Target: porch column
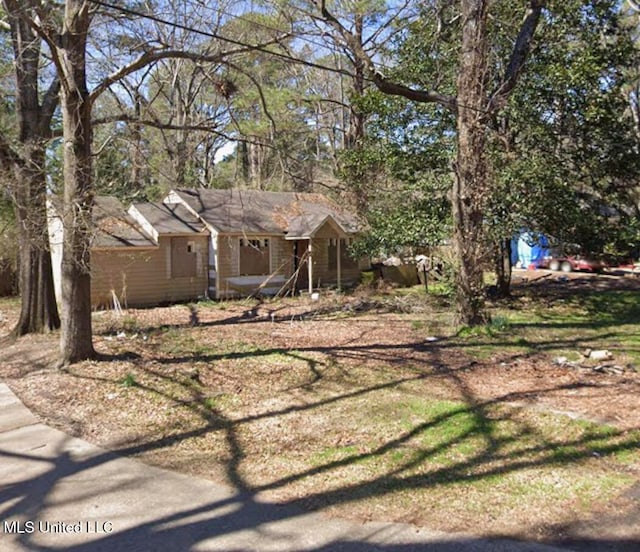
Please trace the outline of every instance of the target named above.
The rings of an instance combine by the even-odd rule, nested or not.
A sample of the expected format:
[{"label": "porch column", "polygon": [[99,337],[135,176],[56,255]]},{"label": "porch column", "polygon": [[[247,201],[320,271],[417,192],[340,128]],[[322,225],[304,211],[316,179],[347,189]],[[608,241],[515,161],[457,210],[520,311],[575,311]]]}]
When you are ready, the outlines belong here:
[{"label": "porch column", "polygon": [[338,291],[341,291],[341,240],[339,236],[337,239],[337,285]]},{"label": "porch column", "polygon": [[313,238],[309,237],[308,252],[308,257],[307,261],[308,265],[308,290],[310,296],[313,291],[313,255],[312,239]]}]

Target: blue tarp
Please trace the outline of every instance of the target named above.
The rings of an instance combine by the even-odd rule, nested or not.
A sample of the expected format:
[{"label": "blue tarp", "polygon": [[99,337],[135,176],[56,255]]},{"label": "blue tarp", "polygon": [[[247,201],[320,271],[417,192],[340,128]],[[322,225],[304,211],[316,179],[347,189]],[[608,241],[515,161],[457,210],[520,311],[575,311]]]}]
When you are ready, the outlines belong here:
[{"label": "blue tarp", "polygon": [[550,255],[549,242],[545,235],[532,232],[525,231],[516,236],[512,241],[512,265],[518,263],[523,268],[527,268],[532,265],[538,267],[541,263],[543,258]]}]

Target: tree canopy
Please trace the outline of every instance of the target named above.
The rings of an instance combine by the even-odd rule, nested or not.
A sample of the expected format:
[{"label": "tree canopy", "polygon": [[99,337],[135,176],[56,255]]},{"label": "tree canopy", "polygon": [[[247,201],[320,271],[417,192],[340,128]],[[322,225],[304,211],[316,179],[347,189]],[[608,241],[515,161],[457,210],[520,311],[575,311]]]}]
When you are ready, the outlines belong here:
[{"label": "tree canopy", "polygon": [[[328,191],[357,210],[369,226],[361,247],[371,252],[451,241],[457,257],[457,298],[461,323],[484,322],[482,272],[498,245],[524,225],[590,251],[619,253],[638,244],[639,196],[638,13],[614,0],[532,0],[516,3],[475,0],[411,2],[358,1],[234,2],[157,1],[148,3],[70,0],[60,3],[3,1],[3,38],[0,45],[17,63],[3,68],[0,151],[4,175],[21,175],[13,196],[18,224],[26,224],[26,208],[38,204],[32,235],[20,248],[43,251],[44,195],[56,187],[64,194],[65,212],[67,293],[63,299],[63,348],[68,361],[93,354],[86,296],[89,276],[88,218],[95,193],[110,193],[125,198],[154,198],[175,185]],[[75,339],[85,340],[81,348],[70,342]]]}]

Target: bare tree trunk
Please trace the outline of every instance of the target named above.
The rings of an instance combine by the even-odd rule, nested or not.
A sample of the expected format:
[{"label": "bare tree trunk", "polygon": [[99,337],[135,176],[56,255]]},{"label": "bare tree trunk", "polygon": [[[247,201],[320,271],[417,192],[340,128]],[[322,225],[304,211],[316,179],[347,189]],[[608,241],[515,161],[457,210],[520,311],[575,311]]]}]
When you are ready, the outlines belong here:
[{"label": "bare tree trunk", "polygon": [[260,142],[260,138],[257,136],[252,136],[248,143],[248,154],[249,166],[248,164],[249,173],[248,177],[252,187],[261,190],[264,188],[263,176],[264,172],[264,161],[266,156],[265,151],[265,146]]},{"label": "bare tree trunk", "polygon": [[65,365],[96,356],[92,341],[91,303],[90,251],[91,212],[93,203],[91,152],[92,127],[91,122],[91,107],[86,80],[86,39],[90,20],[89,5],[81,0],[66,0],[64,28],[58,50],[59,60],[63,74],[61,96],[63,115],[64,163],[64,198],[62,220],[64,233],[61,276],[62,286],[62,319],[60,349],[60,364]]},{"label": "bare tree trunk", "polygon": [[[144,147],[143,128],[140,123],[134,122],[131,126],[131,142],[129,148],[129,154],[131,161],[131,166],[130,181],[136,189],[141,189],[144,185],[145,180],[147,175],[145,165],[147,162],[144,155]],[[142,119],[142,109],[143,99],[142,95],[137,90],[134,99],[134,105],[136,120]]]},{"label": "bare tree trunk", "polygon": [[[351,102],[349,109],[349,127],[346,139],[346,148],[350,150],[362,150],[364,145],[366,117],[358,103]],[[369,196],[371,189],[371,175],[359,173],[353,176],[351,184],[353,196],[353,202],[358,215],[365,216],[369,207]],[[354,56],[353,93],[356,98],[362,98],[365,91],[365,74],[366,70],[365,63],[360,57]],[[355,40],[362,48],[363,42],[364,21],[362,14],[357,14],[355,22],[354,31]]]},{"label": "bare tree trunk", "polygon": [[23,170],[18,172],[18,180],[15,193],[16,215],[18,226],[19,252],[19,282],[21,298],[21,309],[18,321],[11,335],[17,337],[31,333],[43,333],[55,330],[61,326],[58,314],[53,282],[51,259],[48,241],[44,175],[42,171],[43,153],[32,160],[34,171]]},{"label": "bare tree trunk", "polygon": [[507,238],[499,241],[496,248],[495,261],[495,271],[497,279],[497,293],[499,297],[506,298],[510,296],[511,292],[511,278],[512,274],[511,255],[512,251],[511,246],[511,240]]},{"label": "bare tree trunk", "polygon": [[[352,149],[361,145],[365,135],[365,116],[362,110],[359,106],[352,103],[349,109],[349,127],[346,139],[346,149]],[[365,63],[361,58],[354,56],[353,92],[356,98],[360,98],[364,95],[365,87]],[[354,35],[359,45],[363,45],[363,38],[364,24],[363,17],[360,13],[356,18],[355,22]]]},{"label": "bare tree trunk", "polygon": [[51,119],[57,103],[59,81],[55,78],[41,99],[39,90],[41,54],[41,38],[36,35],[28,21],[30,7],[21,2],[6,0],[4,4],[11,32],[16,80],[16,114],[18,121],[20,152],[12,152],[8,143],[3,143],[3,167],[14,176],[13,196],[18,227],[20,273],[21,313],[11,335],[17,337],[30,333],[48,332],[58,328],[60,324],[54,291],[47,227],[46,204],[46,184],[44,166],[46,142],[50,134]]},{"label": "bare tree trunk", "polygon": [[451,198],[454,223],[453,243],[459,262],[457,274],[457,312],[460,324],[475,325],[486,322],[487,317],[484,307],[484,293],[482,264],[483,252],[483,214],[487,190],[487,181],[485,151],[486,110],[487,32],[486,25],[488,5],[488,0],[465,0],[462,4],[463,29],[461,55],[457,83],[457,113],[458,147],[456,169]]}]

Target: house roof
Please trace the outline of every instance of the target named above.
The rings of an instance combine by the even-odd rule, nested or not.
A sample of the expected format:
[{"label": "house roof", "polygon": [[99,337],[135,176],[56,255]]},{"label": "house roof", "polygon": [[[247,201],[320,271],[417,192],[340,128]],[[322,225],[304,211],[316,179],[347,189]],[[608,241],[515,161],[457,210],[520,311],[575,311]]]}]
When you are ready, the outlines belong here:
[{"label": "house roof", "polygon": [[155,247],[155,243],[148,237],[140,231],[136,222],[126,211],[122,203],[117,198],[109,196],[97,196],[94,201],[93,212],[93,220],[95,228],[95,233],[92,239],[91,246],[99,248],[126,247]]},{"label": "house roof", "polygon": [[193,234],[202,232],[206,226],[184,206],[180,204],[169,204],[144,202],[146,203],[137,203],[133,205],[138,211],[153,227],[160,234]]},{"label": "house roof", "polygon": [[269,192],[253,190],[243,190],[179,189],[174,190],[183,201],[206,222],[221,233],[280,234],[302,238],[311,236],[330,218],[346,234],[354,234],[357,230],[357,219],[321,194],[282,192]]}]

